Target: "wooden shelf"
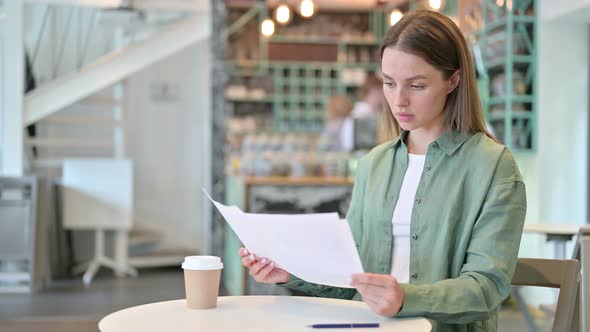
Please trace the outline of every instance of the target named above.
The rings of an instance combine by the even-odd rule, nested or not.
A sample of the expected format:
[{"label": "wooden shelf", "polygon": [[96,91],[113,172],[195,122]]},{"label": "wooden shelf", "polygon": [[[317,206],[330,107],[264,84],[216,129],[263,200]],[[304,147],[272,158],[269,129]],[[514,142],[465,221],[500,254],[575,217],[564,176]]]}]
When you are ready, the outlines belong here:
[{"label": "wooden shelf", "polygon": [[[507,17],[503,17],[492,22],[488,22],[486,26],[480,30],[474,31],[474,34],[479,35],[484,34],[488,34],[496,32],[502,28],[505,28],[507,24],[511,24]],[[535,18],[526,16],[515,16],[512,21],[512,23],[531,24],[535,23]]]},{"label": "wooden shelf", "polygon": [[[535,100],[534,96],[528,95],[513,95],[511,98],[510,102],[513,103],[533,103]],[[503,104],[507,101],[508,97],[507,96],[499,97],[495,96],[490,98],[489,103],[491,105],[496,105]]]},{"label": "wooden shelf", "polygon": [[269,103],[273,102],[273,98],[271,97],[256,98],[248,97],[239,98],[231,97],[226,97],[227,101],[232,102],[254,103]]},{"label": "wooden shelf", "polygon": [[[512,119],[531,119],[532,117],[532,112],[528,111],[513,111],[512,114]],[[494,121],[505,120],[506,116],[505,112],[490,112],[487,116],[490,121]]]},{"label": "wooden shelf", "polygon": [[[530,65],[530,64],[534,63],[534,58],[532,56],[528,55],[514,55],[512,58],[512,64],[515,65]],[[507,57],[499,57],[487,62],[485,66],[489,69],[493,69],[496,68],[503,69],[505,65],[509,60],[509,58]]]},{"label": "wooden shelf", "polygon": [[284,36],[276,35],[269,38],[267,42],[276,43],[291,43],[314,44],[343,44],[361,46],[377,46],[381,45],[381,42],[376,40],[371,40],[356,38],[349,39],[337,37],[324,37]]},{"label": "wooden shelf", "polygon": [[287,185],[291,186],[304,185],[320,186],[323,185],[351,185],[354,183],[354,179],[350,177],[321,177],[317,176],[295,177],[281,177],[277,176],[263,177],[258,177],[252,176],[250,177],[244,177],[243,180],[244,184],[249,185]]}]

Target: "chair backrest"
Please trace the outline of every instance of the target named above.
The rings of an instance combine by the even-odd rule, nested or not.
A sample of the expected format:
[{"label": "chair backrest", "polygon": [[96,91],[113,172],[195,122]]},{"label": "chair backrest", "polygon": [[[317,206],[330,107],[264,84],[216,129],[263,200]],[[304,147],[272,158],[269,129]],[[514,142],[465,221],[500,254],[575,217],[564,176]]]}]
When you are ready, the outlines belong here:
[{"label": "chair backrest", "polygon": [[573,259],[581,260],[581,240],[585,237],[590,236],[590,229],[589,225],[584,227],[580,227],[580,228],[576,236],[574,244],[574,248],[572,258]]},{"label": "chair backrest", "polygon": [[572,259],[576,259],[580,261],[581,269],[581,278],[579,288],[579,302],[576,304],[580,307],[574,312],[574,325],[572,326],[572,330],[579,331],[590,331],[590,282],[588,269],[590,268],[590,226],[581,226],[574,241],[575,245],[573,252]]},{"label": "chair backrest", "polygon": [[552,331],[570,331],[578,297],[578,291],[580,276],[580,264],[578,260],[537,259],[523,258],[519,258],[515,272],[512,281],[512,285],[531,286],[556,288],[560,288]]}]

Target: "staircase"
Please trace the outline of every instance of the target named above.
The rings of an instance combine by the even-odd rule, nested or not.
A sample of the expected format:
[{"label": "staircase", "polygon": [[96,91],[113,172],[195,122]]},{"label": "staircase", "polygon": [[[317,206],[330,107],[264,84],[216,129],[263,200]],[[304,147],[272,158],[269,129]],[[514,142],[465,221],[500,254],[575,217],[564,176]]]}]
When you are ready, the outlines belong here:
[{"label": "staircase", "polygon": [[[69,158],[125,158],[126,79],[131,75],[184,48],[208,37],[210,33],[209,0],[27,0],[25,5],[43,17],[40,26],[32,27],[25,25],[27,29],[35,30],[35,42],[26,46],[32,58],[34,68],[45,68],[39,75],[40,81],[39,87],[26,94],[22,103],[22,119],[12,118],[12,123],[20,121],[23,129],[29,126],[36,126],[35,135],[30,137],[25,130],[21,141],[5,142],[3,147],[23,144],[25,161],[22,172],[26,171],[41,176],[60,178],[63,160]],[[137,267],[172,265],[179,264],[188,253],[182,250],[176,251],[157,252],[158,234],[149,230],[135,228],[123,237],[117,236],[118,241],[115,261]],[[4,149],[4,159],[19,160],[19,149]],[[22,8],[16,11],[9,11],[5,15],[24,15]],[[11,30],[10,24],[0,24],[0,29],[7,31]],[[54,43],[48,45],[46,41],[49,35],[54,37]],[[157,19],[157,12],[166,12],[161,20]],[[69,31],[79,31],[79,37],[71,36]],[[128,257],[128,252],[137,253],[138,257]],[[5,121],[3,130],[11,125]],[[102,48],[94,47],[102,41]],[[2,48],[3,56],[9,51]],[[118,275],[125,274],[119,270]]]}]

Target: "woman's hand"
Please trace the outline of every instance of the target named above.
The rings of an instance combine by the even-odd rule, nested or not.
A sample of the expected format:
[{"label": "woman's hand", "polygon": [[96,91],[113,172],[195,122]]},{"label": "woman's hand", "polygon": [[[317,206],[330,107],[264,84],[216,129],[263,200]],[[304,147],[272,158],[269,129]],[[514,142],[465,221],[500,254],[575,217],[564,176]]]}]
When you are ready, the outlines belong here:
[{"label": "woman's hand", "polygon": [[397,314],[401,309],[404,299],[404,294],[403,290],[395,278],[390,275],[386,275],[366,273],[362,273],[353,275],[351,285],[361,294],[363,301],[367,303],[370,308],[379,315],[391,317]]},{"label": "woman's hand", "polygon": [[288,272],[276,266],[275,263],[265,258],[257,258],[255,254],[251,253],[245,248],[241,248],[239,251],[242,265],[249,269],[249,273],[257,282],[264,283],[270,283],[272,284],[289,282],[291,278]]}]

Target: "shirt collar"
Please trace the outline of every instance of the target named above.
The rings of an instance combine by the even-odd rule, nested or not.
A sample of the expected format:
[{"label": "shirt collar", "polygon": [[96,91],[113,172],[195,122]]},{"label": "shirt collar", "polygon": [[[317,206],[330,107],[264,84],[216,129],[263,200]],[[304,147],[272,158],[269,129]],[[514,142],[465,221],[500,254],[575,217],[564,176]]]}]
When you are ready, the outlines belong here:
[{"label": "shirt collar", "polygon": [[[449,156],[453,154],[463,143],[471,137],[475,133],[469,132],[460,132],[456,130],[449,130],[444,134],[439,137],[435,142],[431,143],[431,145],[435,143]],[[400,133],[397,139],[393,140],[391,147],[397,148],[401,144],[405,144],[405,140],[409,132],[410,131],[404,130]]]},{"label": "shirt collar", "polygon": [[400,134],[397,138],[392,141],[392,143],[391,147],[395,147],[397,148],[400,144],[404,144],[405,146],[405,140],[409,131],[405,130],[402,130]]}]

